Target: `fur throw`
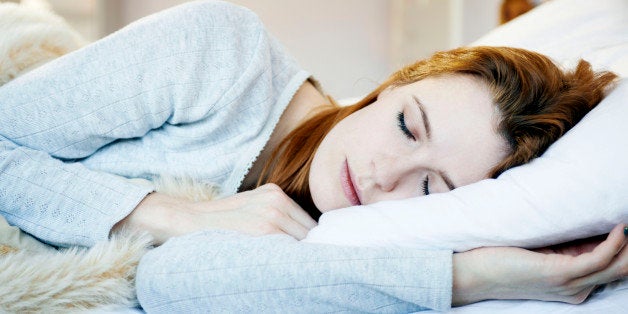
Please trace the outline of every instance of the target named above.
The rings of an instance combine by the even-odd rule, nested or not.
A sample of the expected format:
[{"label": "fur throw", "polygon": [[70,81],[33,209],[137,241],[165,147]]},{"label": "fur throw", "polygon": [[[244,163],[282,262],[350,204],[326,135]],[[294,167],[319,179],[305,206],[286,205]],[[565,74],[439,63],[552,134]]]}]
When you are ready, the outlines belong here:
[{"label": "fur throw", "polygon": [[20,75],[46,62],[83,46],[85,42],[79,33],[69,26],[64,19],[50,11],[50,7],[45,0],[23,0],[21,4],[5,2],[0,3],[0,29],[2,36],[0,42],[0,86]]},{"label": "fur throw", "polygon": [[32,312],[40,312],[53,313],[86,310],[90,309],[113,310],[117,308],[133,307],[137,305],[134,282],[137,266],[141,257],[150,243],[150,236],[137,234],[129,236],[114,236],[110,241],[99,243],[91,248],[72,248],[60,251],[52,250],[34,251],[15,247],[9,252],[0,256],[0,311],[17,313]]}]

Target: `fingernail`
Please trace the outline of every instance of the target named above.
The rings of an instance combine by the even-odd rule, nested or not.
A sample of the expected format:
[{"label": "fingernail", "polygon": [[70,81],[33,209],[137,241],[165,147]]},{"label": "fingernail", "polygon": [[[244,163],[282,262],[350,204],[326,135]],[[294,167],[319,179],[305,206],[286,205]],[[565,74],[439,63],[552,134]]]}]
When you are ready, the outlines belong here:
[{"label": "fingernail", "polygon": [[624,228],[624,235],[628,236],[628,226],[627,226],[625,227]]}]

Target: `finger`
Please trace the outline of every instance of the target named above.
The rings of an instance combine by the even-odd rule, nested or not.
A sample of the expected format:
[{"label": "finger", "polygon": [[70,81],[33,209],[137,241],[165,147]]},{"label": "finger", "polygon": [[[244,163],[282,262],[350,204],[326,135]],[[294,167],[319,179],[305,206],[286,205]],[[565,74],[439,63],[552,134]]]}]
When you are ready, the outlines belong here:
[{"label": "finger", "polygon": [[284,233],[298,240],[303,240],[309,231],[308,229],[295,220],[282,210],[280,206],[267,207],[263,212],[261,212],[259,217],[266,221],[266,222],[263,234],[276,233]]},{"label": "finger", "polygon": [[316,226],[316,222],[302,209],[295,203],[293,207],[284,208],[285,211],[280,211],[285,215],[285,219],[281,219],[282,224],[285,224],[286,228],[291,228],[284,231],[299,231],[298,236],[292,235],[299,240],[304,239],[309,231],[315,226]]},{"label": "finger", "polygon": [[624,224],[620,224],[615,227],[608,236],[606,240],[601,243],[590,252],[582,254],[574,258],[572,264],[573,266],[571,274],[574,277],[580,277],[590,275],[600,271],[608,267],[616,256],[622,249],[624,246],[626,241],[626,237],[624,234]]},{"label": "finger", "polygon": [[609,264],[606,268],[602,270],[575,280],[571,283],[576,286],[599,285],[609,283],[621,278],[628,276],[628,246],[624,245],[623,249],[616,255],[611,264]]},{"label": "finger", "polygon": [[287,200],[286,206],[282,206],[279,204],[273,204],[302,225],[305,228],[309,230],[315,227],[317,223],[306,211],[282,190],[278,186],[274,184],[266,184],[256,188],[265,191],[270,191],[281,192],[283,199]]},{"label": "finger", "polygon": [[315,220],[303,209],[293,200],[290,197],[290,201],[292,202],[292,207],[289,208],[287,213],[291,217],[296,221],[306,228],[308,231],[315,227],[317,224],[316,220]]},{"label": "finger", "polygon": [[280,230],[298,240],[303,240],[309,231],[309,229],[305,227],[301,224],[288,215],[281,211],[277,210],[271,222],[275,224]]}]

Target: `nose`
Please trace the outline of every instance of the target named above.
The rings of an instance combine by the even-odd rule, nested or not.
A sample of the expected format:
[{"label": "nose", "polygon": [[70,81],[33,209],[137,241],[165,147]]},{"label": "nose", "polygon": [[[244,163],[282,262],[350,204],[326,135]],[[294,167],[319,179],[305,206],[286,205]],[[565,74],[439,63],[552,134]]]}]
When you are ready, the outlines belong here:
[{"label": "nose", "polygon": [[[389,193],[401,188],[414,180],[414,181],[418,182],[420,174],[424,168],[418,162],[413,162],[410,157],[392,153],[385,155],[371,161],[373,169],[375,186],[382,192]],[[418,184],[414,184],[414,186],[418,186]]]}]

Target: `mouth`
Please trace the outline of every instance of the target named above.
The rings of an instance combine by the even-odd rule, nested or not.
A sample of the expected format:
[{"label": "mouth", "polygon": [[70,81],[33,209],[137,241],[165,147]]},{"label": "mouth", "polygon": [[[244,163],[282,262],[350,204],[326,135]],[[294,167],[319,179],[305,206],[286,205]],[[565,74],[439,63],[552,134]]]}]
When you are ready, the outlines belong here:
[{"label": "mouth", "polygon": [[349,166],[347,160],[345,160],[340,175],[342,188],[345,195],[347,199],[351,204],[353,206],[361,205],[362,203],[355,187],[354,183]]}]

